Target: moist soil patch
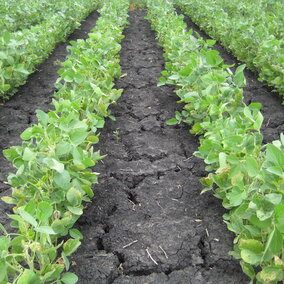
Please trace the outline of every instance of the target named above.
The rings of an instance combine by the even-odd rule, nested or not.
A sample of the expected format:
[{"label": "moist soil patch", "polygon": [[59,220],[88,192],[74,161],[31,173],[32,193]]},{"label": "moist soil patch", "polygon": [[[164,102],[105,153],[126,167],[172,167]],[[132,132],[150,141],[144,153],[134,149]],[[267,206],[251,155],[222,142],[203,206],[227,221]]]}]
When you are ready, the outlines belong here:
[{"label": "moist soil patch", "polygon": [[[198,137],[189,134],[189,127],[185,125],[167,126],[166,121],[174,116],[174,112],[182,107],[176,104],[177,98],[170,86],[157,87],[157,81],[164,66],[163,53],[157,42],[148,22],[144,19],[145,11],[135,11],[130,13],[130,24],[125,33],[125,38],[122,43],[121,58],[122,72],[126,75],[118,80],[116,86],[125,90],[118,103],[111,108],[117,121],[107,120],[96,148],[108,156],[95,167],[95,171],[101,173],[99,184],[94,186],[95,197],[91,203],[87,204],[84,214],[77,223],[77,228],[81,230],[84,236],[82,245],[72,257],[72,270],[78,274],[80,284],[144,284],[149,283],[158,284],[249,283],[241,269],[238,262],[227,254],[231,250],[234,236],[227,229],[222,219],[225,212],[221,205],[221,201],[213,197],[211,193],[200,195],[202,187],[199,182],[200,177],[206,176],[203,161],[193,156],[193,152],[198,148]],[[39,71],[30,77],[28,83],[19,90],[18,94],[0,109],[0,150],[20,143],[19,135],[31,123],[36,121],[34,113],[35,109],[48,110],[54,89],[53,84],[57,78],[57,67],[53,62],[63,60],[66,55],[65,44],[60,50],[39,67]],[[264,106],[264,114],[267,126],[264,130],[265,140],[270,141],[278,138],[277,134],[283,127],[281,100],[274,94],[270,95],[269,90],[258,83],[255,76],[248,79],[249,85],[246,90],[247,101],[261,101]],[[8,170],[12,171],[11,165],[0,156],[0,183],[1,194],[7,194],[8,185],[4,184]],[[78,38],[86,38],[86,32],[95,25],[97,14],[92,14],[78,33]],[[8,207],[1,202],[1,223],[9,223],[4,213],[9,211]],[[228,60],[235,60],[224,51],[220,53]]]}]

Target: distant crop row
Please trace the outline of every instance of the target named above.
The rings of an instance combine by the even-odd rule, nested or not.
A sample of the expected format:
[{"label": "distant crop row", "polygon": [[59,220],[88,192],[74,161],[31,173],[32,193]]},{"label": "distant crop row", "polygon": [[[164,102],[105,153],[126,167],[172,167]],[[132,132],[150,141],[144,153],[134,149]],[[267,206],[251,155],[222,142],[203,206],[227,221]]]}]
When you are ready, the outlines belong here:
[{"label": "distant crop row", "polygon": [[64,11],[64,6],[68,6],[68,2],[62,0],[58,1],[54,0],[29,0],[25,1],[11,0],[10,1],[2,0],[0,3],[0,34],[2,34],[6,31],[13,32],[21,30],[30,28],[35,25],[39,24],[46,20],[50,17],[51,13],[55,14]]},{"label": "distant crop row", "polygon": [[1,225],[0,227],[4,233],[0,238],[0,283],[34,284],[49,283],[59,283],[71,284],[76,283],[78,278],[74,273],[68,272],[70,265],[68,258],[79,246],[82,235],[78,230],[72,228],[77,219],[82,215],[84,206],[82,203],[90,200],[93,195],[92,185],[97,182],[98,174],[93,171],[92,167],[102,158],[99,151],[94,149],[94,145],[99,141],[99,131],[104,125],[104,118],[112,115],[108,107],[120,97],[122,90],[115,89],[113,81],[121,74],[121,70],[118,53],[121,49],[120,42],[123,37],[122,32],[127,22],[127,12],[129,4],[127,0],[110,0],[100,10],[100,17],[96,26],[89,35],[88,40],[78,40],[69,47],[70,54],[59,71],[60,77],[56,84],[58,90],[53,101],[54,110],[47,112],[37,110],[38,124],[33,125],[24,131],[21,136],[24,141],[21,146],[16,146],[4,151],[5,156],[11,161],[17,170],[15,174],[9,174],[8,181],[12,188],[12,196],[7,196],[2,198],[6,203],[14,205],[13,214],[9,215],[14,232],[10,233]]},{"label": "distant crop row", "polygon": [[218,40],[240,60],[244,62],[253,70],[258,71],[260,80],[267,81],[269,85],[273,87],[284,96],[284,18],[283,14],[284,6],[284,2],[275,0],[267,1],[262,0],[256,1],[244,1],[234,0],[230,1],[220,0],[176,0],[177,6],[213,38]]},{"label": "distant crop row", "polygon": [[[284,227],[284,135],[271,144],[262,145],[263,138],[260,130],[263,120],[260,110],[261,104],[253,103],[247,106],[243,101],[243,90],[245,79],[243,72],[244,66],[239,66],[234,75],[224,63],[218,52],[211,48],[216,41],[193,37],[191,29],[188,33],[182,15],[177,16],[173,6],[170,1],[156,0],[148,0],[148,17],[157,33],[159,40],[165,51],[166,68],[159,84],[171,84],[176,86],[176,92],[184,106],[184,111],[176,113],[176,117],[168,121],[170,125],[182,122],[192,125],[190,133],[200,135],[200,146],[195,155],[203,159],[207,165],[205,169],[211,173],[200,181],[207,187],[202,191],[213,190],[215,196],[221,199],[225,208],[230,211],[223,216],[229,230],[235,233],[234,250],[231,254],[240,261],[243,270],[251,279],[251,284],[256,277],[258,283],[276,283],[284,280],[284,248],[283,243]],[[258,273],[257,265],[262,267]]]},{"label": "distant crop row", "polygon": [[[97,8],[99,1],[85,0],[66,0],[55,3],[51,12],[48,9],[44,12],[39,13],[39,15],[46,15],[46,18],[38,23],[31,23],[30,28],[22,29],[14,27],[17,31],[11,31],[7,28],[0,31],[0,100],[5,100],[14,94],[19,86],[25,83],[28,76],[35,71],[37,65],[45,60],[58,42],[64,41],[73,30],[80,25],[80,21],[84,19],[90,12]],[[28,21],[32,19],[33,13],[30,16],[26,15]],[[39,7],[45,8],[43,3]],[[20,19],[17,19],[17,23],[19,23]],[[17,17],[17,14],[12,17]]]}]

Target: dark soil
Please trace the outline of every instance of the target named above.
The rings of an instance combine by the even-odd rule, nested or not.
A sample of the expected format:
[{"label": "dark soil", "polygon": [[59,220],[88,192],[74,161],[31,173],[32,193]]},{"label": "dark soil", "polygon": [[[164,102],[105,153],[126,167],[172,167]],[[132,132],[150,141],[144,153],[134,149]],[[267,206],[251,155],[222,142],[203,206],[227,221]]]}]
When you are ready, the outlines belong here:
[{"label": "dark soil", "polygon": [[227,254],[232,247],[233,235],[228,232],[222,220],[223,209],[219,201],[209,194],[200,196],[199,178],[205,175],[203,162],[192,155],[198,146],[198,138],[189,134],[187,126],[171,127],[166,126],[166,120],[173,117],[178,106],[176,102],[177,98],[170,86],[156,87],[158,77],[163,69],[162,49],[158,47],[149,23],[144,18],[145,12],[137,11],[130,14],[130,26],[125,32],[125,38],[122,43],[121,64],[126,76],[117,81],[116,87],[125,89],[123,96],[112,110],[117,119],[115,122],[107,120],[106,127],[101,134],[101,141],[97,148],[109,156],[94,170],[101,173],[100,184],[94,187],[95,197],[92,204],[87,205],[84,216],[78,221],[78,227],[85,237],[81,247],[73,257],[73,269],[79,276],[79,283],[111,284],[176,283],[244,283],[248,280],[241,271],[239,263]]},{"label": "dark soil", "polygon": [[[100,136],[101,140],[97,147],[102,153],[108,155],[94,170],[101,173],[100,183],[94,187],[95,197],[92,203],[87,204],[84,215],[79,220],[77,226],[85,236],[82,245],[72,258],[72,270],[78,274],[80,284],[165,284],[207,284],[248,283],[248,279],[242,272],[238,262],[227,254],[232,249],[233,235],[227,230],[221,216],[225,213],[219,201],[209,193],[200,196],[201,186],[198,179],[206,175],[203,162],[192,155],[198,146],[198,138],[188,133],[189,127],[185,125],[166,127],[166,120],[173,117],[175,111],[182,107],[176,104],[177,97],[170,86],[155,87],[164,63],[161,48],[157,46],[157,42],[148,22],[144,19],[145,13],[140,11],[130,12],[130,23],[122,43],[121,60],[123,71],[127,75],[117,81],[116,87],[125,89],[121,99],[112,108],[116,121],[108,120]],[[12,100],[0,109],[0,150],[20,143],[19,135],[29,124],[35,122],[34,109],[48,110],[54,89],[53,84],[57,77],[54,61],[64,60],[66,43],[57,53],[39,67],[40,71],[30,77],[29,81]],[[275,124],[274,120],[277,115],[281,121],[283,110],[280,99],[277,106],[272,102],[277,96],[258,84],[255,77],[250,77],[246,94],[262,102],[269,111],[265,113],[268,132],[264,133],[267,140],[272,141],[273,128],[277,134],[282,126],[280,122]],[[5,181],[7,172],[13,170],[1,155],[0,160],[0,181]],[[80,39],[94,25],[97,15],[93,14],[82,27],[87,25],[83,32],[77,32]],[[1,223],[8,223],[4,213],[8,206],[1,203]],[[8,186],[0,183],[0,191],[7,193]],[[226,60],[233,59],[226,53],[222,53]],[[257,95],[266,92],[264,96]]]},{"label": "dark soil", "polygon": [[[262,131],[264,138],[264,144],[269,143],[280,138],[280,133],[284,133],[284,111],[283,98],[277,92],[272,92],[272,88],[269,87],[263,82],[258,81],[258,77],[256,73],[253,72],[248,69],[245,70],[245,75],[247,82],[247,86],[244,90],[245,102],[248,104],[252,102],[257,102],[262,104],[262,113],[264,117],[264,123],[263,121]],[[218,41],[214,48],[214,49],[218,50],[225,63],[229,65],[235,64],[236,67],[242,63],[235,57],[227,51]],[[204,31],[200,30],[198,26],[188,17],[186,15],[185,21],[190,29],[192,29],[200,35],[205,39],[211,39]],[[178,9],[176,9],[178,13],[182,12]],[[232,70],[236,70],[233,67]]]},{"label": "dark soil", "polygon": [[[92,12],[86,19],[79,28],[73,32],[65,43],[58,44],[54,51],[47,60],[37,67],[38,71],[30,75],[26,84],[19,88],[18,92],[7,102],[4,105],[0,104],[0,196],[10,194],[7,190],[9,187],[5,182],[7,179],[7,173],[14,171],[10,164],[3,156],[2,151],[14,145],[18,145],[21,143],[20,134],[32,123],[36,122],[35,110],[39,109],[47,111],[51,108],[50,102],[51,102],[55,89],[54,84],[58,76],[57,71],[60,67],[59,63],[65,60],[68,53],[66,49],[70,42],[79,39],[84,39],[88,38],[88,34],[95,25],[98,16],[98,12]],[[7,222],[8,218],[4,212],[8,210],[7,205],[0,201],[0,221],[2,224]]]}]

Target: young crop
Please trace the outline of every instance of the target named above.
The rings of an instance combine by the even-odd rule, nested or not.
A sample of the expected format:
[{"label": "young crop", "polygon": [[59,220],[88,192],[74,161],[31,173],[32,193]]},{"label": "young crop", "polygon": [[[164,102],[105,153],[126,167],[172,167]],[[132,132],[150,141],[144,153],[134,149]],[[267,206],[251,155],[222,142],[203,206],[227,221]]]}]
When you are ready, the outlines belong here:
[{"label": "young crop", "polygon": [[63,10],[64,6],[64,1],[66,6],[66,1],[60,0],[28,0],[23,2],[15,0],[11,0],[9,1],[0,1],[0,34],[2,34],[6,31],[10,32],[14,32],[25,29],[28,29],[35,25],[40,24],[41,22],[46,20],[50,17],[51,13],[57,13]]},{"label": "young crop", "polygon": [[55,11],[50,12],[48,17],[40,23],[31,27],[30,29],[24,29],[13,32],[4,29],[0,35],[0,100],[5,100],[12,96],[17,91],[17,87],[24,84],[29,75],[35,71],[37,65],[45,60],[58,42],[64,41],[73,30],[80,25],[79,22],[85,18],[89,13],[98,7],[98,2],[90,0],[79,0],[73,1],[69,0],[57,3]]},{"label": "young crop", "polygon": [[69,49],[70,54],[59,71],[60,77],[56,84],[58,90],[53,101],[54,110],[47,112],[37,110],[38,124],[33,125],[24,131],[21,136],[24,141],[21,146],[16,146],[4,151],[5,156],[11,161],[17,170],[15,174],[10,174],[8,178],[9,183],[12,187],[12,195],[3,197],[5,202],[14,206],[13,213],[8,216],[12,219],[11,225],[12,231],[0,226],[3,233],[0,237],[0,283],[34,284],[47,283],[62,283],[69,284],[76,283],[78,278],[75,274],[68,272],[70,265],[68,258],[80,245],[80,241],[83,236],[77,229],[72,228],[77,219],[82,215],[84,207],[83,202],[88,201],[93,196],[92,185],[97,182],[98,174],[91,169],[102,157],[99,151],[95,151],[93,145],[99,141],[99,131],[104,125],[104,118],[112,115],[108,107],[120,97],[122,90],[114,89],[114,79],[120,75],[119,52],[123,29],[127,22],[128,1],[112,0],[103,6],[100,10],[101,15],[96,26],[89,35],[89,39],[74,41]]},{"label": "young crop", "polygon": [[280,94],[284,95],[284,51],[283,47],[284,23],[283,12],[284,6],[282,1],[270,0],[272,1],[243,1],[235,0],[231,1],[219,0],[206,0],[202,1],[194,0],[176,0],[175,2],[182,11],[186,14],[212,37],[218,40],[240,60],[244,62],[253,70],[258,72],[260,81],[266,81],[271,86],[275,87]]},{"label": "young crop", "polygon": [[280,140],[263,146],[260,130],[263,120],[260,110],[261,104],[253,103],[247,106],[243,103],[243,88],[246,84],[243,72],[244,66],[239,66],[234,75],[224,63],[218,52],[210,48],[216,43],[212,40],[205,41],[199,36],[194,36],[191,29],[188,33],[182,15],[177,16],[170,1],[154,0],[148,0],[148,16],[165,51],[166,69],[163,73],[164,77],[160,79],[160,86],[167,83],[177,86],[176,92],[180,99],[179,103],[184,103],[184,111],[176,113],[176,117],[168,121],[168,124],[175,124],[183,121],[192,125],[191,133],[200,135],[200,146],[195,155],[203,159],[207,165],[206,170],[210,172],[209,176],[200,180],[206,187],[203,191],[212,190],[216,197],[220,198],[224,207],[230,211],[223,216],[229,230],[235,233],[234,250],[231,254],[240,261],[243,270],[251,279],[251,284],[256,277],[258,283],[276,283],[284,280],[283,238],[284,234],[283,222],[284,212],[284,136],[281,134]]}]

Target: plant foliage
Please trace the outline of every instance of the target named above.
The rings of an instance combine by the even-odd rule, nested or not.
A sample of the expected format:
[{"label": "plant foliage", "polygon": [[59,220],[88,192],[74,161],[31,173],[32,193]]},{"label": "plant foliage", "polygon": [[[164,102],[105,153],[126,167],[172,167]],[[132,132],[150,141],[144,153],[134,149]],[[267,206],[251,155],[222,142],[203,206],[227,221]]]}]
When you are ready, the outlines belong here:
[{"label": "plant foliage", "polygon": [[13,214],[9,215],[14,232],[10,233],[1,225],[3,234],[0,238],[0,283],[15,283],[19,284],[30,283],[62,283],[69,284],[76,283],[78,278],[75,274],[68,272],[70,265],[68,258],[80,245],[81,233],[77,230],[72,228],[77,219],[82,215],[84,207],[83,202],[88,201],[93,196],[92,185],[97,182],[98,174],[91,169],[102,157],[99,152],[94,150],[94,146],[99,140],[99,131],[104,125],[104,118],[111,115],[108,107],[120,97],[122,90],[114,89],[114,79],[121,75],[118,53],[121,47],[119,43],[123,37],[122,32],[127,20],[128,1],[111,0],[100,9],[101,15],[96,26],[89,35],[89,39],[73,42],[69,48],[70,54],[59,71],[60,77],[56,84],[58,90],[53,101],[54,110],[47,112],[37,110],[38,124],[33,125],[24,131],[21,136],[24,141],[21,146],[16,146],[4,151],[5,156],[11,161],[17,170],[16,174],[10,174],[8,180],[12,188],[12,196],[2,197],[5,202],[14,205]]},{"label": "plant foliage", "polygon": [[[246,84],[243,72],[245,65],[239,66],[234,74],[230,70],[224,63],[218,52],[211,48],[216,42],[212,40],[205,41],[191,30],[187,31],[182,15],[177,15],[170,1],[156,0],[148,0],[148,17],[165,52],[166,68],[160,81],[159,85],[172,84],[177,87],[176,92],[184,106],[184,111],[176,113],[176,117],[168,121],[170,125],[182,122],[192,125],[190,133],[200,135],[200,146],[195,155],[203,159],[207,165],[206,170],[210,172],[208,177],[200,179],[205,188],[203,191],[213,190],[215,196],[221,199],[228,213],[223,216],[229,230],[235,233],[234,249],[231,253],[235,258],[239,259],[244,272],[251,278],[251,284],[256,277],[258,283],[276,283],[284,280],[283,238],[284,234],[284,173],[284,135],[277,141],[263,146],[260,130],[263,120],[260,110],[261,104],[253,103],[247,106],[243,101],[243,88]],[[254,268],[260,266],[260,271]]]}]

